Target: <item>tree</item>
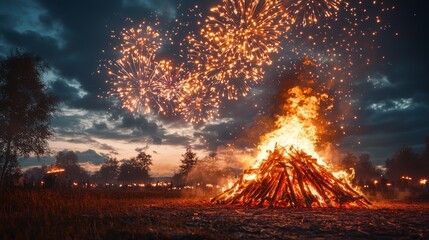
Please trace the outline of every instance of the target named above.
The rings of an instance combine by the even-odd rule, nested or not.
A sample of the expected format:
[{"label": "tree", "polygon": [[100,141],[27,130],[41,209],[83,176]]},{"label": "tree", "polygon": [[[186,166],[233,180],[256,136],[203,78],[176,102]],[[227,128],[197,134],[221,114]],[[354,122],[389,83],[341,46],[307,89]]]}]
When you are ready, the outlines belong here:
[{"label": "tree", "polygon": [[117,176],[118,178],[119,170],[119,163],[116,158],[112,158],[110,157],[104,160],[106,161],[101,165],[99,172],[99,177],[104,181],[109,181],[116,180]]},{"label": "tree", "polygon": [[56,166],[60,167],[65,168],[78,164],[78,156],[72,151],[63,151],[58,153],[56,157]]},{"label": "tree", "polygon": [[152,159],[151,155],[147,154],[143,151],[139,149],[137,157],[124,161],[119,168],[119,172],[118,181],[130,183],[137,183],[148,182],[150,179],[149,170],[150,172],[150,165],[152,165]]},{"label": "tree", "polygon": [[426,137],[425,140],[425,148],[423,152],[422,159],[422,177],[428,178],[429,176],[429,137]]},{"label": "tree", "polygon": [[204,185],[207,184],[221,185],[226,184],[228,180],[233,179],[239,174],[241,173],[241,169],[234,168],[234,162],[230,158],[230,156],[220,156],[216,153],[212,152],[207,156],[197,161],[196,164],[192,166],[191,170],[186,176],[186,184],[195,184],[199,183]]},{"label": "tree", "polygon": [[182,159],[180,160],[182,164],[180,166],[180,173],[183,175],[187,175],[196,164],[198,160],[197,156],[196,158],[196,153],[192,151],[192,149],[190,146],[186,148],[186,152],[183,154],[182,155]]},{"label": "tree", "polygon": [[180,168],[179,173],[176,173],[173,177],[174,182],[178,184],[183,184],[185,181],[185,179],[191,171],[193,167],[197,164],[198,160],[197,156],[196,158],[196,153],[192,151],[192,149],[189,145],[186,149],[186,151],[182,156]]},{"label": "tree", "polygon": [[368,154],[361,154],[355,168],[355,179],[357,179],[360,183],[372,181],[373,179],[377,179],[381,176],[381,172],[376,170],[376,169],[370,160],[370,155]]},{"label": "tree", "polygon": [[79,160],[78,156],[72,151],[61,151],[63,152],[58,152],[56,158],[56,167],[60,167],[65,169],[63,177],[68,180],[78,180],[78,181],[87,179],[89,178],[89,174],[78,164]]},{"label": "tree", "polygon": [[46,71],[47,67],[40,58],[29,53],[23,53],[16,51],[5,59],[0,59],[0,153],[1,173],[0,185],[3,185],[3,181],[8,167],[11,163],[16,162],[18,157],[28,158],[32,153],[38,158],[49,151],[48,140],[53,136],[53,131],[49,126],[51,117],[57,110],[58,99],[48,92],[45,85],[41,80],[41,74]]},{"label": "tree", "polygon": [[408,146],[404,146],[397,151],[391,159],[387,159],[385,164],[387,169],[386,174],[389,179],[395,181],[399,180],[403,176],[410,176],[416,178],[420,175],[421,169],[421,163],[420,156],[416,153]]},{"label": "tree", "polygon": [[356,156],[349,152],[342,158],[341,163],[341,164],[344,168],[348,169],[352,168],[354,169],[356,168],[357,160]]}]

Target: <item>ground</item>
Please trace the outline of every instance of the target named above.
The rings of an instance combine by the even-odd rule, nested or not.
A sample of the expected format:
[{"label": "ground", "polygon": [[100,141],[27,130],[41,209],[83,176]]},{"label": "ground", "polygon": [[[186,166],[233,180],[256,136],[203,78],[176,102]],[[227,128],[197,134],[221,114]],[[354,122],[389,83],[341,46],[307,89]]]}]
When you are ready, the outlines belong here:
[{"label": "ground", "polygon": [[333,239],[429,239],[429,202],[392,201],[386,202],[374,202],[372,207],[364,209],[271,209],[236,206],[214,205],[210,203],[208,195],[184,195],[178,192],[159,191],[153,192],[137,190],[68,190],[64,191],[46,190],[17,190],[0,194],[0,239],[298,239],[306,238]]}]

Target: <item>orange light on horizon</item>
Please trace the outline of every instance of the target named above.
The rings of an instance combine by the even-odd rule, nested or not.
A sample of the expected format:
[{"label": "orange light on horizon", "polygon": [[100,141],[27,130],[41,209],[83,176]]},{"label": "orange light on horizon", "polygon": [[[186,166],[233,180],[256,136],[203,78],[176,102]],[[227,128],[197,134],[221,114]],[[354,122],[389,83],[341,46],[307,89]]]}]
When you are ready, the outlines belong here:
[{"label": "orange light on horizon", "polygon": [[50,174],[63,172],[66,170],[63,168],[55,167],[53,168],[52,168],[45,173]]},{"label": "orange light on horizon", "polygon": [[410,181],[413,179],[411,177],[407,176],[402,176],[401,179]]}]

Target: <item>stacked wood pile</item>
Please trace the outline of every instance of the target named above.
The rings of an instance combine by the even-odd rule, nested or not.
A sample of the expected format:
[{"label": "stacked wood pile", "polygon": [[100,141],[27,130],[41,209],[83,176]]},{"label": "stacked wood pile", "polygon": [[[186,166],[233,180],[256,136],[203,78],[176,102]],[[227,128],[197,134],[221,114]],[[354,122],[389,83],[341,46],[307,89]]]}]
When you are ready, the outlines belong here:
[{"label": "stacked wood pile", "polygon": [[283,147],[276,146],[266,159],[260,164],[259,168],[245,170],[241,176],[232,187],[211,200],[214,203],[232,204],[269,207],[366,207],[372,204],[350,186],[346,180],[337,178],[325,167],[317,163],[317,160],[308,155],[304,152],[291,147],[287,149]]}]

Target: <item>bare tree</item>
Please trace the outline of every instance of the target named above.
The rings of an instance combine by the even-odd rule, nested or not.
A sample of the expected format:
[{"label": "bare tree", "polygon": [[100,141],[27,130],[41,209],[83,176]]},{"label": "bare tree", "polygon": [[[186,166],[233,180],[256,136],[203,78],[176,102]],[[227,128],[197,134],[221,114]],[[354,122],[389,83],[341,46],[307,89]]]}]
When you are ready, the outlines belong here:
[{"label": "bare tree", "polygon": [[5,59],[0,59],[0,152],[1,174],[0,183],[2,187],[8,166],[16,162],[18,157],[28,158],[32,154],[38,157],[44,155],[49,150],[48,141],[53,136],[53,131],[49,126],[51,118],[56,111],[58,102],[57,98],[47,92],[45,84],[41,80],[41,74],[48,68],[40,58],[29,53],[23,53],[16,51]]}]

